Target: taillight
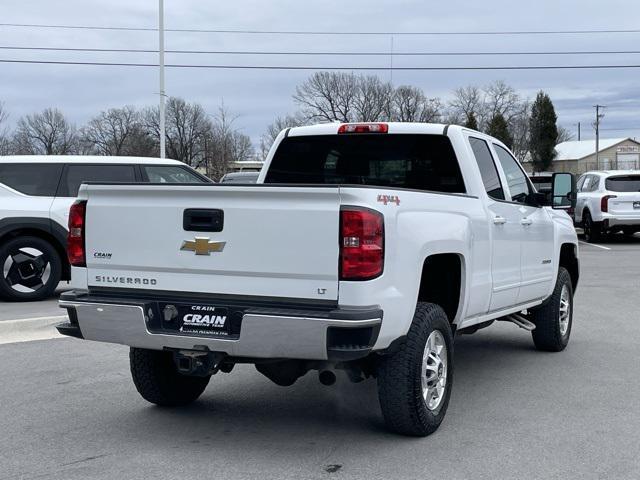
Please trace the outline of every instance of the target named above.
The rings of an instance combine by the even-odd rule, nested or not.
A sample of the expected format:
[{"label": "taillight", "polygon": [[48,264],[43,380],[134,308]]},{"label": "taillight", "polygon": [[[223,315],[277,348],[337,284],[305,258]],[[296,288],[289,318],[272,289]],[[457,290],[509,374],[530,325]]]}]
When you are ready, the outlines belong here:
[{"label": "taillight", "polygon": [[601,212],[608,212],[608,207],[609,199],[613,198],[617,198],[616,197],[615,195],[605,195],[607,196],[603,196],[601,200]]},{"label": "taillight", "polygon": [[67,241],[67,253],[69,262],[72,266],[81,267],[86,267],[85,242],[85,227],[86,201],[78,200],[70,207],[68,226],[69,230]]},{"label": "taillight", "polygon": [[384,263],[384,222],[382,214],[373,210],[355,207],[348,207],[341,210],[340,225],[340,280],[368,280],[382,275]]},{"label": "taillight", "polygon": [[337,134],[359,133],[388,133],[388,124],[384,123],[359,123],[357,124],[344,124],[340,125]]}]

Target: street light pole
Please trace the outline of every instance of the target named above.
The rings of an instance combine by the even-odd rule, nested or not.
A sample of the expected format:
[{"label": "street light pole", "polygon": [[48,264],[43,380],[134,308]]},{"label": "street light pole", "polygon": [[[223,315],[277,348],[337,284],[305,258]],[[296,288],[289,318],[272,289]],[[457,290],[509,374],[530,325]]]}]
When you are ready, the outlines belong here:
[{"label": "street light pole", "polygon": [[594,106],[596,109],[596,119],[595,123],[596,143],[596,169],[598,170],[600,169],[599,150],[599,126],[600,120],[604,115],[600,113],[600,109],[606,107],[602,105],[597,104]]},{"label": "street light pole", "polygon": [[160,84],[159,101],[159,124],[160,146],[160,157],[164,159],[166,154],[165,139],[165,92],[164,63],[164,0],[159,0],[159,80]]}]

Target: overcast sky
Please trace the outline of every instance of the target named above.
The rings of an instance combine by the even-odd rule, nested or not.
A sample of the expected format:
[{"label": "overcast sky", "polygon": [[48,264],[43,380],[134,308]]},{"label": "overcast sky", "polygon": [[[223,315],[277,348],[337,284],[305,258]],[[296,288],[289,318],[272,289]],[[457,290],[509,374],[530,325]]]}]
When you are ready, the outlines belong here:
[{"label": "overcast sky", "polygon": [[[284,1],[235,0],[231,2],[198,0],[165,0],[165,28],[351,31],[483,31],[609,29],[639,29],[640,2],[631,0],[579,1],[540,0],[523,2],[501,0],[440,2],[420,0]],[[393,72],[393,83],[418,85],[429,95],[447,99],[453,88],[470,84],[483,85],[499,78],[514,86],[524,97],[533,97],[540,88],[549,93],[555,104],[560,124],[574,132],[581,121],[583,138],[593,138],[594,103],[608,105],[602,129],[632,128],[636,130],[603,130],[602,137],[640,136],[640,68],[609,70],[451,71]],[[13,122],[22,115],[55,105],[79,125],[102,109],[130,104],[141,106],[157,103],[158,69],[150,68],[10,64],[0,62],[0,100],[4,102]],[[291,96],[296,86],[313,72],[306,71],[166,69],[166,94],[202,103],[207,111],[214,114],[221,101],[238,116],[237,125],[256,141],[273,118],[296,110]],[[640,33],[615,34],[491,36],[394,36],[393,47],[396,52],[483,51],[640,50]],[[113,0],[109,2],[86,0],[4,2],[0,22],[11,23],[157,27],[157,1]],[[389,51],[392,39],[387,35],[324,36],[255,35],[166,32],[166,49],[308,51]],[[23,28],[0,26],[0,46],[119,48],[157,49],[157,32],[137,32]],[[463,57],[394,57],[394,66],[446,66],[640,64],[640,53],[616,55]],[[167,54],[166,63],[343,66],[389,66],[390,57],[304,57]],[[156,53],[42,52],[0,50],[1,59],[21,59],[156,63]],[[390,80],[389,71],[376,73]]]}]

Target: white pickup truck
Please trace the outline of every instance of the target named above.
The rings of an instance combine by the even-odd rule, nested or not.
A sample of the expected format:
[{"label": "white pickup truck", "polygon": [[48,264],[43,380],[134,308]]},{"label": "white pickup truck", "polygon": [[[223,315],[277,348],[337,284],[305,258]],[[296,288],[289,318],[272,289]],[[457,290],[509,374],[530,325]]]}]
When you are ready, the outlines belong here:
[{"label": "white pickup truck", "polygon": [[[545,206],[554,204],[548,196],[535,191],[522,168],[503,144],[483,134],[457,126],[401,123],[361,124],[328,124],[287,129],[277,137],[256,185],[192,185],[84,184],[70,213],[68,252],[71,265],[86,266],[88,290],[63,293],[59,305],[68,310],[69,322],[58,327],[61,334],[130,346],[130,364],[134,383],[145,400],[164,406],[184,405],[197,399],[214,373],[231,371],[236,363],[254,363],[257,370],[279,385],[290,385],[310,370],[318,370],[321,383],[333,384],[337,368],[354,381],[375,377],[384,420],[391,430],[407,435],[428,435],[437,429],[447,410],[453,378],[453,334],[471,333],[498,320],[508,320],[532,332],[537,349],[563,351],[571,334],[573,297],[579,278],[578,243],[571,219],[564,211]],[[556,173],[552,195],[575,200],[573,176]]]}]

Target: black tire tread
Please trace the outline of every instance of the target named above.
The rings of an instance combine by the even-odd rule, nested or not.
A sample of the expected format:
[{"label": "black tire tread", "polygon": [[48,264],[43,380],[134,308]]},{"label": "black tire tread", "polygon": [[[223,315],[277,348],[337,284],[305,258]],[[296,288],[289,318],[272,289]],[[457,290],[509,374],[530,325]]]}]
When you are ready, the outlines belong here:
[{"label": "black tire tread", "polygon": [[203,393],[209,383],[210,377],[200,377],[183,375],[178,372],[173,362],[172,353],[168,352],[142,349],[131,347],[130,352],[130,365],[133,381],[140,395],[149,402],[161,406],[169,407],[176,406],[183,406],[193,402]]},{"label": "black tire tread", "polygon": [[[452,358],[453,340],[449,323],[444,311],[439,305],[418,302],[413,321],[405,340],[398,351],[381,359],[377,368],[378,382],[378,391],[381,408],[385,423],[390,430],[400,434],[412,436],[426,436],[437,430],[446,412],[450,396],[453,376],[453,365]],[[434,328],[438,328],[445,337],[449,354],[447,391],[437,415],[428,411],[424,405],[420,383],[420,372],[423,352],[426,340]],[[421,359],[418,363],[415,358]]]},{"label": "black tire tread", "polygon": [[[559,267],[556,284],[553,292],[550,298],[543,305],[531,311],[531,321],[537,326],[532,332],[532,337],[535,345],[538,350],[554,352],[558,352],[565,349],[568,341],[568,337],[571,332],[571,322],[565,340],[561,336],[558,324],[558,308],[562,287],[565,283],[569,286],[571,298],[573,296],[573,292],[570,274],[564,267]],[[571,315],[573,315],[573,304],[571,310]]]}]

